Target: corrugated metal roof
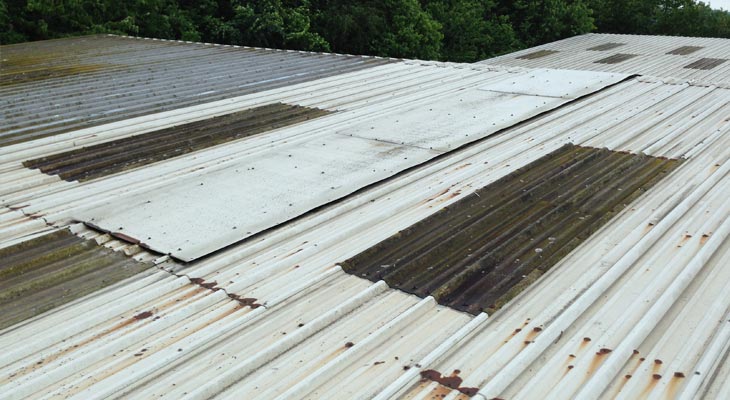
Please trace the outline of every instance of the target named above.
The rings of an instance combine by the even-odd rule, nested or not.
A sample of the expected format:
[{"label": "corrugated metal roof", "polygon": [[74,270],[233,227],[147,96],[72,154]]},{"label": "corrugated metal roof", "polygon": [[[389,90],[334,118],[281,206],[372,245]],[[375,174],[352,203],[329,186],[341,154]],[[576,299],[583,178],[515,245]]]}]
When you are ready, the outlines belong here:
[{"label": "corrugated metal roof", "polygon": [[[459,147],[492,134],[499,130],[548,111],[578,97],[625,79],[625,75],[596,73],[537,71],[508,72],[472,71],[473,77],[437,87],[426,97],[420,92],[407,103],[383,105],[383,96],[375,97],[365,106],[345,115],[333,115],[279,130],[278,134],[290,139],[277,142],[255,152],[245,141],[225,147],[238,152],[230,159],[191,178],[176,181],[173,187],[167,179],[145,189],[107,199],[97,208],[76,211],[72,217],[106,231],[132,238],[143,246],[185,261],[192,261],[335,200]],[[414,74],[434,67],[410,65],[408,69]],[[330,87],[317,94],[331,94],[334,88]],[[154,168],[141,170],[154,173]],[[170,125],[175,121],[159,121]]]},{"label": "corrugated metal roof", "polygon": [[709,83],[728,85],[730,80],[730,39],[608,34],[585,34],[481,61],[480,64],[515,66],[530,68],[552,68],[639,74],[667,78],[689,79]]},{"label": "corrugated metal roof", "polygon": [[83,296],[148,269],[152,265],[142,260],[136,261],[128,257],[134,254],[132,248],[126,250],[127,256],[98,246],[73,235],[66,230],[59,230],[0,249],[0,257],[2,264],[0,271],[0,329],[7,327]]},{"label": "corrugated metal roof", "polygon": [[387,63],[388,59],[229,46],[211,45],[105,35],[35,42],[4,46],[0,62],[0,105],[5,121],[0,129],[0,146],[62,133],[130,118],[285,86]]},{"label": "corrugated metal roof", "polygon": [[[424,98],[479,83],[485,73],[522,77],[524,70],[406,61],[185,109],[185,118],[174,110],[3,147],[0,171],[3,210],[0,214],[0,249],[37,237],[52,225],[121,252],[131,250],[156,264],[144,275],[131,278],[0,331],[0,398],[209,398],[448,398],[621,397],[728,397],[726,357],[730,346],[730,299],[727,294],[730,221],[730,89],[711,85],[638,77],[606,88],[465,146],[213,254],[185,265],[141,250],[134,245],[72,222],[74,212],[101,204],[109,197],[157,186],[160,191],[280,142],[307,138],[294,127],[264,133],[86,182],[68,182],[22,166],[23,161],[276,102],[338,111],[306,124],[327,131],[326,119],[376,120],[391,109],[408,117]],[[420,298],[343,272],[338,264],[569,143],[657,157],[684,158],[674,171],[620,212],[494,315],[464,313],[437,304],[432,297]]]},{"label": "corrugated metal roof", "polygon": [[566,145],[482,188],[341,264],[347,272],[375,281],[384,280],[391,286],[423,297],[431,294],[440,303],[456,309],[473,313],[486,312],[491,314],[544,273],[598,229],[632,200],[648,189],[677,165],[677,160]]}]

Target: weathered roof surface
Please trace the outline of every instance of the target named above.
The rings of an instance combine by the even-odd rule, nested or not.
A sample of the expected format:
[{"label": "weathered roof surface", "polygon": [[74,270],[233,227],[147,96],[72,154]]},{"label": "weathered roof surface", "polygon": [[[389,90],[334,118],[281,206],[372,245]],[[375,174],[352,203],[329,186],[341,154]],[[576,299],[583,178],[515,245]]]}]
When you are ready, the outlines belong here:
[{"label": "weathered roof surface", "polygon": [[537,68],[551,68],[602,71],[637,74],[669,78],[691,79],[707,83],[730,85],[730,39],[608,34],[584,34],[478,62],[483,64]]},{"label": "weathered roof surface", "polygon": [[390,60],[378,58],[214,45],[102,35],[3,46],[0,58],[0,107],[5,121],[0,128],[0,146],[57,134],[158,112],[247,94],[383,64]]},{"label": "weathered roof surface", "polygon": [[[502,129],[342,198],[193,262],[182,263],[72,221],[76,211],[97,207],[121,194],[166,189],[287,141],[305,141],[310,133],[335,129],[325,121],[341,121],[342,128],[365,121],[380,121],[389,111],[408,117],[428,106],[424,98],[477,85],[486,76],[522,77],[525,70],[405,61],[244,96],[61,134],[1,148],[0,249],[61,229],[155,265],[152,269],[0,331],[0,398],[343,398],[493,398],[639,397],[658,398],[728,397],[727,351],[730,344],[730,299],[727,295],[730,249],[730,88],[638,76],[567,103],[520,123],[506,122]],[[345,272],[338,265],[466,197],[568,144],[628,153],[616,159],[663,157],[681,160],[672,171],[635,199],[614,209],[617,214],[492,315],[465,313],[437,304],[433,297],[421,298]],[[23,161],[48,156],[277,102],[336,112],[302,123],[241,138],[83,182],[69,181],[24,167]],[[464,132],[459,120],[474,116],[474,109],[455,107],[446,118],[456,135]],[[389,130],[379,124],[378,132],[393,137],[418,130]],[[505,215],[507,225],[519,215]],[[490,115],[493,107],[475,110]]]},{"label": "weathered roof surface", "polygon": [[[64,198],[64,217],[81,221],[185,261],[191,261],[347,195],[425,161],[625,79],[626,75],[576,71],[530,70],[505,71],[476,66],[458,68],[446,65],[408,62],[382,66],[278,89],[135,118],[3,148],[0,153],[20,179],[8,179],[20,187],[9,186],[0,193],[11,206],[23,202],[25,211],[30,213],[41,193],[68,187],[64,194],[80,200],[68,205],[69,197]],[[206,130],[204,120],[209,124],[243,110],[252,111],[258,120],[266,117],[262,110],[273,102],[317,111],[318,118],[292,120],[293,125],[268,124],[247,140],[243,126],[233,128],[239,134],[224,146]],[[86,166],[114,167],[111,161],[128,158],[133,154],[123,146],[128,140],[145,155],[109,173],[120,173],[85,181],[80,185],[43,172],[43,160],[89,152],[80,166],[69,171],[75,174]],[[201,137],[199,146],[185,138],[171,147],[155,143],[161,131],[183,136],[192,124]],[[35,176],[28,176],[28,168],[41,167]],[[82,149],[56,153],[62,149],[76,148],[83,144]],[[107,160],[103,159],[105,148],[111,153]],[[45,212],[47,219],[59,220]]]}]

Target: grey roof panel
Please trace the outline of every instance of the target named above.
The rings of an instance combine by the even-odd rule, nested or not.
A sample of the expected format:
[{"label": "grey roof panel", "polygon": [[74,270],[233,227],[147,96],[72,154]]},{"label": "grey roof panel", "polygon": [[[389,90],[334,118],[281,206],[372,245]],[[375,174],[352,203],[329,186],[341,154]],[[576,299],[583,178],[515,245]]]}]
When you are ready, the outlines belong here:
[{"label": "grey roof panel", "polygon": [[[512,67],[570,69],[576,70],[618,72],[666,78],[690,80],[712,84],[730,85],[730,63],[712,63],[704,59],[730,59],[730,39],[665,36],[601,34],[586,34],[569,38],[481,61],[480,64],[497,65]],[[606,57],[601,53],[614,50],[633,57]],[[544,57],[531,57],[532,54],[546,54],[547,51],[557,53]],[[700,67],[686,68],[689,64]]]},{"label": "grey roof panel", "polygon": [[2,47],[2,80],[0,84],[0,105],[5,115],[5,122],[0,130],[0,146],[153,113],[238,96],[384,64],[390,61],[375,58],[227,46],[219,46],[100,35],[54,41],[34,42]]}]

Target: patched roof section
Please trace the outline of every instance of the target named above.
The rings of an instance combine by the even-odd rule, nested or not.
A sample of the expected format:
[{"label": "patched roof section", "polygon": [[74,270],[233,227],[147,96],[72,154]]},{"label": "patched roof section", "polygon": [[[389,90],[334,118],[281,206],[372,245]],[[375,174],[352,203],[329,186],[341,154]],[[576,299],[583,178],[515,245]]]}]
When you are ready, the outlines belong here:
[{"label": "patched roof section", "polygon": [[709,70],[714,68],[726,62],[726,59],[708,58],[703,58],[686,65],[684,68],[692,69]]},{"label": "patched roof section", "polygon": [[687,55],[695,52],[704,48],[703,46],[682,46],[667,52],[666,54],[677,55]]},{"label": "patched roof section", "polygon": [[516,58],[523,59],[535,59],[545,57],[550,55],[559,53],[558,51],[546,50],[539,50],[532,53],[526,54],[518,57]]},{"label": "patched roof section", "polygon": [[67,181],[84,181],[109,175],[133,168],[182,155],[286,126],[328,114],[328,111],[318,109],[280,103],[274,103],[184,124],[111,141],[96,145],[26,161],[22,164],[26,167],[39,170],[50,175],[57,175]]},{"label": "patched roof section", "polygon": [[637,56],[633,54],[626,54],[618,53],[602,59],[595,61],[595,63],[604,64],[617,64],[625,61],[630,59]]},{"label": "patched roof section", "polygon": [[98,245],[93,241],[80,238],[64,229],[7,247],[0,249],[0,325],[0,329],[7,327],[76,299],[139,273],[151,267],[150,263],[137,261],[125,255]]},{"label": "patched roof section", "polygon": [[442,304],[475,314],[484,311],[490,313],[499,308],[536,280],[628,204],[676,166],[679,161],[629,153],[566,145],[505,177],[478,190],[473,194],[449,206],[341,264],[347,272],[376,281],[383,279],[391,286],[421,296],[433,296]]},{"label": "patched roof section", "polygon": [[608,42],[610,43],[606,43],[591,47],[586,50],[593,51],[605,51],[614,49],[618,47],[626,45],[624,44],[626,43],[622,43]]}]

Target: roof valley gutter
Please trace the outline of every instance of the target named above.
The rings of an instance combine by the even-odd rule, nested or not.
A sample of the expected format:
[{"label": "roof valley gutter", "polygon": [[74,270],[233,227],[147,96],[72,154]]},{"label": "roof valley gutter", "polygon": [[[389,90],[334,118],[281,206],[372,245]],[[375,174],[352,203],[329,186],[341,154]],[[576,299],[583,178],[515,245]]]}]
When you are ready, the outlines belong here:
[{"label": "roof valley gutter", "polygon": [[[516,356],[503,368],[501,372],[486,383],[478,393],[487,398],[497,397],[538,357],[546,350],[548,346],[560,337],[561,332],[571,325],[651,247],[697,202],[730,171],[730,162],[725,162],[723,166],[711,175],[647,233],[644,237],[622,256],[623,248],[614,248],[610,254],[620,257],[605,257],[618,259],[609,270],[546,327],[530,346]],[[682,193],[677,193],[674,197],[682,198]]]}]

